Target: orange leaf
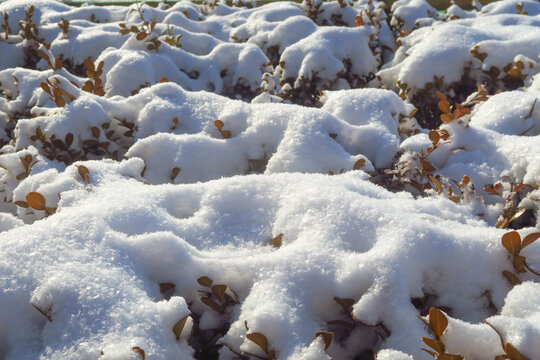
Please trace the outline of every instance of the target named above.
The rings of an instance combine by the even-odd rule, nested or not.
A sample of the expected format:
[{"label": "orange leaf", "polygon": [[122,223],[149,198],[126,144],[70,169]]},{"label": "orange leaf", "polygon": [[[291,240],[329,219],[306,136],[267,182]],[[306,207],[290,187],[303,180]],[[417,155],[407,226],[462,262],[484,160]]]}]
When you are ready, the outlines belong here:
[{"label": "orange leaf", "polygon": [[333,332],[321,331],[319,331],[315,333],[315,338],[318,338],[316,337],[321,336],[325,345],[325,349],[324,349],[326,352],[331,345],[333,340]]},{"label": "orange leaf", "polygon": [[432,307],[429,311],[429,326],[438,340],[445,330],[448,324],[448,320],[443,312],[437,309]]},{"label": "orange leaf", "polygon": [[137,352],[140,356],[142,360],[145,360],[145,351],[141,348],[139,346],[135,346],[131,348],[131,350]]},{"label": "orange leaf", "polygon": [[89,80],[87,80],[83,86],[82,89],[84,91],[92,93],[91,92],[93,91],[94,87],[91,81]]},{"label": "orange leaf", "polygon": [[85,182],[89,184],[90,182],[89,174],[90,174],[89,170],[83,165],[79,165],[78,168],[78,172]]},{"label": "orange leaf", "polygon": [[450,105],[446,100],[442,100],[438,102],[438,106],[440,110],[444,113],[449,113],[451,112]]},{"label": "orange leaf", "polygon": [[438,353],[440,354],[444,353],[445,347],[443,343],[439,340],[437,340],[425,337],[422,337],[421,340],[428,346],[433,349]]},{"label": "orange leaf", "polygon": [[440,138],[440,136],[438,132],[434,130],[431,130],[428,134],[429,140],[436,144],[437,143],[439,142]]},{"label": "orange leaf", "polygon": [[521,239],[519,234],[516,230],[511,232],[505,233],[502,237],[502,244],[511,254],[515,256],[518,255],[521,249]]},{"label": "orange leaf", "polygon": [[536,232],[538,233],[532,233],[526,236],[523,240],[522,245],[522,249],[529,245],[533,243],[539,238],[540,238],[540,233]]},{"label": "orange leaf", "polygon": [[434,183],[436,187],[439,194],[442,194],[443,190],[443,188],[440,182],[434,176],[430,175],[429,176],[430,180]]},{"label": "orange leaf", "polygon": [[505,347],[505,351],[510,360],[528,360],[528,358],[527,358],[520,353],[511,343],[506,343]]},{"label": "orange leaf", "polygon": [[436,91],[436,95],[439,100],[445,100],[447,99],[446,96],[439,91]]},{"label": "orange leaf", "polygon": [[526,184],[521,184],[517,186],[516,186],[513,191],[516,192],[518,192],[526,186]]},{"label": "orange leaf", "polygon": [[460,197],[456,195],[454,196],[450,196],[449,199],[450,200],[454,202],[454,203],[458,203],[460,199]]},{"label": "orange leaf", "polygon": [[[84,64],[85,68],[93,72],[94,70],[95,72],[95,67],[93,61],[92,62],[91,58],[87,58],[84,62]],[[121,28],[123,24],[120,24]],[[125,28],[125,25],[124,26]]]},{"label": "orange leaf", "polygon": [[140,41],[145,39],[148,35],[148,34],[143,32],[139,32],[136,37],[136,39]]},{"label": "orange leaf", "polygon": [[277,248],[281,247],[282,243],[282,239],[284,235],[283,234],[279,234],[279,235],[271,239],[272,242],[274,246],[279,247]]},{"label": "orange leaf", "polygon": [[41,82],[41,84],[40,85],[44,92],[49,93],[47,94],[52,95],[49,87],[45,82]]},{"label": "orange leaf", "polygon": [[440,117],[442,122],[444,123],[448,123],[452,121],[454,119],[452,115],[444,114],[443,113]]},{"label": "orange leaf", "polygon": [[515,68],[511,68],[508,72],[508,75],[513,78],[519,78],[521,75],[521,71],[519,69]]},{"label": "orange leaf", "polygon": [[44,197],[40,193],[34,192],[30,192],[26,197],[26,201],[33,209],[40,210],[45,210],[46,208],[46,202]]},{"label": "orange leaf", "polygon": [[421,163],[422,172],[427,175],[428,174],[429,174],[436,170],[427,160],[422,160]]},{"label": "orange leaf", "polygon": [[224,126],[224,125],[223,121],[219,120],[220,119],[214,121],[214,126],[219,130],[221,130]]},{"label": "orange leaf", "polygon": [[495,188],[489,187],[485,187],[483,190],[488,193],[493,195],[497,195],[499,196],[501,195]]}]

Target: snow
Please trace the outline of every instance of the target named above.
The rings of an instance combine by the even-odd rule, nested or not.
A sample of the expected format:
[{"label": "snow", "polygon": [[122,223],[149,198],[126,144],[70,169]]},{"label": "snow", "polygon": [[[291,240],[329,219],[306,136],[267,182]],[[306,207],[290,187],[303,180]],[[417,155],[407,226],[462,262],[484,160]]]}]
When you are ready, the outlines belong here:
[{"label": "snow", "polygon": [[[72,7],[50,0],[0,2],[0,13],[7,13],[12,34],[0,33],[0,359],[151,359],[268,358],[312,360],[370,358],[399,360],[430,359],[421,337],[434,337],[424,321],[431,307],[441,308],[449,324],[440,338],[448,352],[469,359],[492,359],[505,353],[501,343],[509,343],[528,359],[539,359],[540,319],[539,294],[540,248],[537,242],[521,250],[529,270],[516,273],[515,261],[500,239],[515,227],[522,238],[540,232],[540,41],[540,4],[531,0],[504,0],[470,12],[453,5],[440,15],[425,0],[398,0],[386,13],[382,1],[279,2],[252,8],[210,2],[149,5]],[[468,109],[454,119],[438,121],[445,102]],[[38,34],[19,33],[19,22],[27,22],[31,4]],[[121,23],[144,35],[140,41],[135,33],[121,35]],[[511,284],[502,271],[518,276],[520,284]],[[70,22],[67,34],[57,25],[63,18]],[[252,338],[257,333],[269,342],[266,348]]]}]

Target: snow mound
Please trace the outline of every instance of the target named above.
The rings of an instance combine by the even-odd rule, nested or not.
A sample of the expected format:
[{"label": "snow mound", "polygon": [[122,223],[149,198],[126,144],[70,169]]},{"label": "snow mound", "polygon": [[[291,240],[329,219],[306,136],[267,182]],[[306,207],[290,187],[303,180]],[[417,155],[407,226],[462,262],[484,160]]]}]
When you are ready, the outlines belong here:
[{"label": "snow mound", "polygon": [[76,8],[50,0],[8,1],[0,3],[0,344],[0,359],[243,359],[296,360],[361,359],[404,360],[433,358],[425,348],[467,359],[493,359],[511,353],[533,360],[540,352],[539,266],[540,210],[540,39],[540,5],[534,0],[504,0],[467,12],[454,4],[440,14],[424,0],[399,0],[388,10],[383,2],[368,0],[277,2],[259,7],[237,0],[234,7],[215,1],[99,7],[88,3]]}]

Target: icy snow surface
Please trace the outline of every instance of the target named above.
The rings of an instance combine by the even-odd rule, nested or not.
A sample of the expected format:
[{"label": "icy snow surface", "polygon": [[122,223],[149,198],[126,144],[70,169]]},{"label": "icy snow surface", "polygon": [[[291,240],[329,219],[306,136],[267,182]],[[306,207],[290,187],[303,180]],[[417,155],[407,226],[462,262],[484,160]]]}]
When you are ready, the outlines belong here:
[{"label": "icy snow surface", "polygon": [[[468,12],[454,5],[440,15],[425,0],[399,0],[388,10],[381,1],[279,2],[257,7],[241,2],[232,7],[216,2],[101,7],[87,4],[77,8],[49,0],[9,1],[0,3],[0,323],[0,359],[304,359],[366,359],[393,360],[431,359],[421,338],[435,336],[421,319],[433,306],[443,310],[449,324],[440,338],[447,352],[472,360],[492,359],[506,352],[501,343],[509,343],[527,359],[540,359],[540,283],[540,242],[521,249],[528,268],[518,274],[516,260],[500,241],[513,228],[530,240],[540,229],[540,4],[532,0],[505,0]],[[512,273],[515,285],[502,275]]]}]

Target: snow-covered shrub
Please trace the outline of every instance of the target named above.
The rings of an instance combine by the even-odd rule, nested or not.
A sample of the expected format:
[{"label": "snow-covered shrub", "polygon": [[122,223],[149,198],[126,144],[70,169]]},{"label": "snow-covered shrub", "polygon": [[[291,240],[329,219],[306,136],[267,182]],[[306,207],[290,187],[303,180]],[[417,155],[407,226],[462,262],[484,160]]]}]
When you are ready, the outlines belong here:
[{"label": "snow-covered shrub", "polygon": [[408,99],[414,104],[425,111],[421,119],[422,125],[434,128],[438,123],[437,99],[435,95],[436,90],[446,93],[454,102],[462,102],[476,89],[478,84],[486,83],[489,94],[501,90],[510,90],[522,86],[527,77],[538,72],[538,49],[540,45],[540,23],[538,17],[523,14],[503,15],[487,12],[482,12],[471,18],[444,22],[435,22],[432,26],[419,28],[409,34],[398,39],[399,47],[392,61],[384,65],[376,75],[375,83],[400,92],[401,96]]},{"label": "snow-covered shrub", "polygon": [[454,4],[439,15],[424,1],[400,0],[389,10],[380,0],[279,2],[258,7],[239,1],[232,6],[216,1],[100,7],[88,3],[76,8],[49,0],[0,2],[0,350],[1,359],[306,359],[534,359],[540,352],[538,295],[540,219],[540,86],[538,2],[505,0],[468,12]]}]

